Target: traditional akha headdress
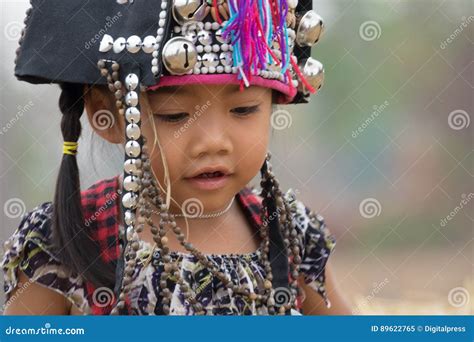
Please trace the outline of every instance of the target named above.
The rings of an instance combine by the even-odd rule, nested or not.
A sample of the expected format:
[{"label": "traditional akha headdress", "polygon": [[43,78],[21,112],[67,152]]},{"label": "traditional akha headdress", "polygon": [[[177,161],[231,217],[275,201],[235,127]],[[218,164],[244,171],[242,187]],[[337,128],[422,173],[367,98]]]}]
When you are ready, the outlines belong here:
[{"label": "traditional akha headdress", "polygon": [[[125,230],[121,236],[121,257],[114,272],[117,303],[112,314],[126,314],[128,306],[127,296],[135,263],[139,233],[148,222],[164,263],[162,278],[163,311],[168,314],[171,295],[164,279],[173,274],[196,314],[203,314],[203,308],[194,298],[191,290],[179,275],[177,266],[170,257],[164,228],[171,227],[181,244],[229,288],[235,293],[267,304],[269,314],[288,314],[299,292],[297,281],[298,266],[301,261],[298,238],[291,217],[290,209],[272,172],[267,158],[261,169],[263,206],[261,235],[263,239],[262,259],[267,274],[262,291],[251,293],[226,277],[199,251],[189,244],[170,212],[159,185],[152,175],[147,146],[141,133],[139,97],[140,92],[157,89],[164,86],[194,84],[239,84],[241,89],[253,85],[271,88],[278,92],[277,102],[281,104],[307,103],[311,93],[315,93],[323,83],[324,71],[321,63],[311,57],[311,48],[319,39],[323,31],[322,19],[312,8],[311,0],[105,0],[98,1],[63,0],[31,0],[17,54],[15,73],[18,79],[34,83],[59,83],[62,89],[60,106],[63,116],[61,127],[65,143],[55,198],[56,213],[67,206],[71,217],[80,217],[80,189],[76,158],[77,144],[81,130],[80,120],[84,107],[82,85],[106,84],[115,95],[118,111],[126,119],[124,177],[121,199]],[[83,244],[91,243],[83,225],[55,213],[53,224],[57,227],[57,243],[66,243],[69,238],[80,239]],[[87,270],[91,263],[101,263],[85,254],[82,262],[66,256],[64,260],[78,269]],[[109,274],[92,274],[85,271],[84,276],[98,283],[111,279]],[[159,210],[161,220],[158,227],[150,220],[153,207]],[[73,225],[76,231],[74,236],[58,229],[62,225]],[[291,294],[284,303],[278,303],[278,291],[285,291]]]}]

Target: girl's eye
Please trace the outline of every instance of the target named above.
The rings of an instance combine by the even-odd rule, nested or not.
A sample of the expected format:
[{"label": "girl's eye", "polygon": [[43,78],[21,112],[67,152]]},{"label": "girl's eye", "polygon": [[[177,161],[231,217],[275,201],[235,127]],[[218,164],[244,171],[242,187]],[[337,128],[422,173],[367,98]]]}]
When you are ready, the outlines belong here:
[{"label": "girl's eye", "polygon": [[172,123],[181,121],[188,116],[188,114],[183,112],[184,113],[170,114],[155,114],[155,118],[156,117],[160,120],[167,122],[172,122]]},{"label": "girl's eye", "polygon": [[258,104],[257,106],[243,107],[238,107],[231,110],[232,112],[238,116],[245,116],[258,111],[259,107]]}]

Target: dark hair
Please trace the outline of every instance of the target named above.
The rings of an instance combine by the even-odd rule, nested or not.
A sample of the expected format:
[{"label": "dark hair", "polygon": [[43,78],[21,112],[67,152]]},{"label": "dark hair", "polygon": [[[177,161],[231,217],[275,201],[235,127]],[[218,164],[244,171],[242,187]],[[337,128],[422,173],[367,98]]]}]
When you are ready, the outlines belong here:
[{"label": "dark hair", "polygon": [[[62,263],[86,280],[92,282],[96,287],[105,286],[112,288],[115,282],[114,267],[104,262],[100,255],[100,249],[97,243],[93,239],[83,218],[79,172],[76,156],[67,154],[63,154],[56,185],[53,209],[53,243],[58,249],[58,257]],[[81,134],[81,124],[80,119],[84,109],[83,84],[64,83],[59,85],[62,90],[59,100],[59,106],[62,113],[61,130],[64,141],[77,142]]]}]

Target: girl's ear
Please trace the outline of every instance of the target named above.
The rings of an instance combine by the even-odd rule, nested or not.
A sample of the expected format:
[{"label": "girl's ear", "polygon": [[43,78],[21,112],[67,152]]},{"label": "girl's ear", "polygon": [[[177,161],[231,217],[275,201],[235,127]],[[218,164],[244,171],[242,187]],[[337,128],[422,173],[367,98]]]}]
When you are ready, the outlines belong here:
[{"label": "girl's ear", "polygon": [[105,86],[95,86],[85,85],[84,90],[84,103],[90,125],[99,136],[111,143],[116,144],[124,143],[124,123],[122,118],[115,104],[115,97]]}]

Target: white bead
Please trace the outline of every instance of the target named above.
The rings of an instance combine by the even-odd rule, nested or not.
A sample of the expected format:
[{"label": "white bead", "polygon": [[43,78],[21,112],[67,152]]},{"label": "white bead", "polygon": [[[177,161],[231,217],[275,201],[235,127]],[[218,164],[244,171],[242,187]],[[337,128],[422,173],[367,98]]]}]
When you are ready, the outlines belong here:
[{"label": "white bead", "polygon": [[230,43],[229,45],[229,50],[232,51],[233,51],[233,47]]},{"label": "white bead", "polygon": [[152,54],[153,57],[156,58],[158,57],[158,51],[154,50]]},{"label": "white bead", "polygon": [[224,52],[227,52],[229,49],[229,45],[227,43],[223,43],[220,48],[222,48],[220,49]]},{"label": "white bead", "polygon": [[100,43],[99,51],[102,52],[106,52],[110,50],[112,48],[113,44],[113,39],[110,35],[106,34],[105,34],[102,39]]},{"label": "white bead", "polygon": [[232,67],[230,66],[225,66],[224,69],[225,73],[231,73],[232,71]]},{"label": "white bead", "polygon": [[167,7],[167,3],[166,2],[162,2],[161,4],[161,8],[164,9],[168,8]]},{"label": "white bead", "polygon": [[201,70],[202,75],[203,74],[207,74],[208,72],[208,68],[206,67],[202,67]]},{"label": "white bead", "polygon": [[153,60],[152,58],[152,63],[151,64],[155,66],[158,65],[158,61],[155,57]]},{"label": "white bead", "polygon": [[167,12],[163,10],[162,10],[159,15],[160,20],[161,19],[165,19],[166,17]]},{"label": "white bead", "polygon": [[207,53],[211,52],[212,51],[212,47],[209,45],[205,45],[204,47],[204,51]]},{"label": "white bead", "polygon": [[210,30],[212,26],[210,22],[205,22],[204,27],[205,30]]},{"label": "white bead", "polygon": [[140,51],[142,42],[140,37],[136,35],[132,35],[134,36],[130,36],[127,40],[127,50],[132,53],[136,53],[136,52]]},{"label": "white bead", "polygon": [[200,68],[195,68],[193,69],[194,73],[195,74],[200,74]]},{"label": "white bead", "polygon": [[164,34],[164,28],[160,28],[157,30],[157,34],[162,35]]},{"label": "white bead", "polygon": [[152,66],[152,68],[151,69],[153,74],[157,74],[158,72],[158,66]]},{"label": "white bead", "polygon": [[199,53],[202,53],[204,49],[205,48],[201,45],[197,45],[196,47],[196,51]]},{"label": "white bead", "polygon": [[116,39],[113,44],[113,50],[115,53],[119,53],[123,51],[125,47],[126,42],[125,38],[121,37],[120,37]]},{"label": "white bead", "polygon": [[214,66],[210,66],[208,70],[209,73],[215,73],[216,72],[216,68]]},{"label": "white bead", "polygon": [[181,31],[181,27],[179,26],[175,26],[174,29],[175,34],[176,33],[180,33]]},{"label": "white bead", "polygon": [[237,73],[237,69],[238,71],[237,67],[232,67],[232,73]]},{"label": "white bead", "polygon": [[217,69],[217,73],[222,73],[224,71],[224,67],[220,65],[218,67],[217,65],[216,71]]},{"label": "white bead", "polygon": [[163,38],[164,37],[160,35],[156,37],[156,42],[161,42]]},{"label": "white bead", "polygon": [[218,30],[220,28],[220,24],[217,22],[213,22],[211,25],[212,30]]},{"label": "white bead", "polygon": [[164,27],[165,25],[165,19],[160,19],[158,23],[160,27]]},{"label": "white bead", "polygon": [[293,86],[296,87],[298,86],[298,80],[293,80],[292,83],[293,81]]},{"label": "white bead", "polygon": [[151,53],[155,52],[156,37],[150,35],[148,36],[146,36],[143,41],[143,46],[142,48],[145,53]]},{"label": "white bead", "polygon": [[215,52],[219,52],[220,50],[220,46],[218,44],[214,44],[212,47],[212,51]]}]

